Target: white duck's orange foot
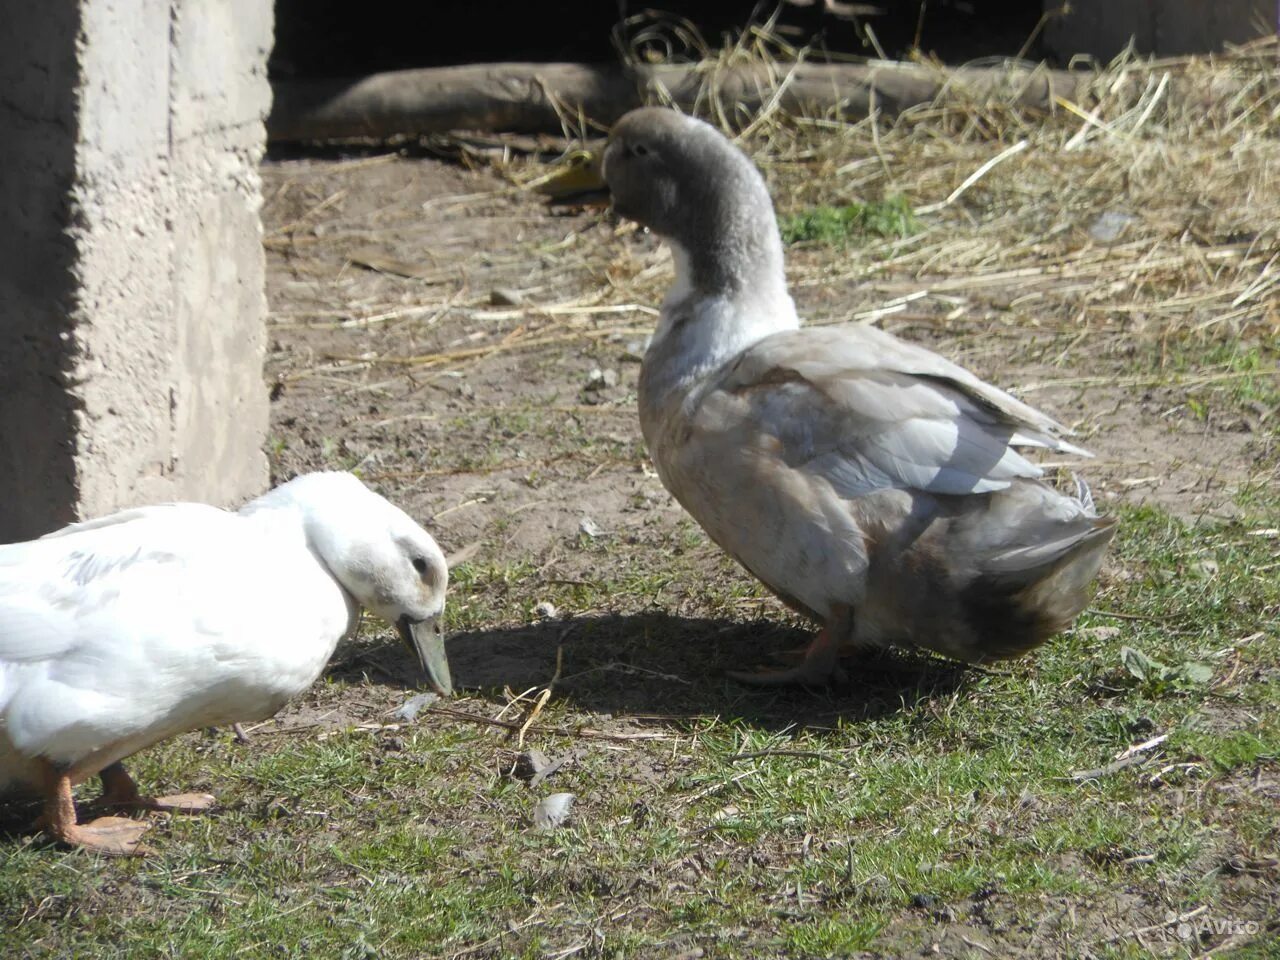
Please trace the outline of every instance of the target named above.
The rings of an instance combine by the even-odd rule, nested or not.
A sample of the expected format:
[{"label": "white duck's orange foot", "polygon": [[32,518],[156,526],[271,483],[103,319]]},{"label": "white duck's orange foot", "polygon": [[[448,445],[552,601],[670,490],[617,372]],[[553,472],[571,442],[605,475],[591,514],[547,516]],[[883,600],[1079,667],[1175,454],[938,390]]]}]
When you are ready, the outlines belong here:
[{"label": "white duck's orange foot", "polygon": [[194,813],[206,811],[216,804],[216,797],[210,794],[200,793],[184,793],[151,798],[140,798],[142,807],[146,809],[169,812]]},{"label": "white duck's orange foot", "polygon": [[72,824],[50,831],[55,839],[65,844],[81,848],[91,852],[109,856],[146,856],[154,851],[140,842],[140,838],[150,827],[146,822],[117,817],[102,817],[85,824]]},{"label": "white duck's orange foot", "polygon": [[134,782],[122,764],[117,762],[102,770],[100,776],[103,786],[103,793],[97,802],[97,806],[169,812],[194,813],[209,810],[216,802],[215,796],[203,793],[188,793],[155,797],[148,797],[140,795]]},{"label": "white duck's orange foot", "polygon": [[210,794],[200,793],[184,793],[154,797],[138,795],[130,798],[113,798],[106,795],[99,799],[94,807],[174,813],[197,813],[206,811],[216,804],[216,797]]},{"label": "white duck's orange foot", "polygon": [[[150,827],[146,822],[117,817],[98,818],[87,824],[78,824],[71,786],[71,778],[65,770],[60,770],[47,760],[40,760],[45,786],[45,811],[36,824],[58,842],[110,856],[144,856],[153,851],[140,843],[140,838]],[[133,786],[122,766],[115,764],[115,769],[102,778],[107,789],[124,789],[119,776]]]}]

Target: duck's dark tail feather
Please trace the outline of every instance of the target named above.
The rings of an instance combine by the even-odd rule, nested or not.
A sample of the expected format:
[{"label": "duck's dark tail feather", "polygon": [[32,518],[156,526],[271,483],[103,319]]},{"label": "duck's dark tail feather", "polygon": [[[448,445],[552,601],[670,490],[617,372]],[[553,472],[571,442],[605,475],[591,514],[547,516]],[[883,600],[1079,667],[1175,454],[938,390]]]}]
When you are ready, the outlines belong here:
[{"label": "duck's dark tail feather", "polygon": [[992,556],[961,594],[961,603],[968,628],[969,642],[962,658],[976,662],[1012,658],[1027,652],[1067,627],[1086,607],[1092,595],[1092,585],[1117,526],[1114,518],[1086,517],[1087,527],[1073,530],[1065,537],[1011,550]]}]

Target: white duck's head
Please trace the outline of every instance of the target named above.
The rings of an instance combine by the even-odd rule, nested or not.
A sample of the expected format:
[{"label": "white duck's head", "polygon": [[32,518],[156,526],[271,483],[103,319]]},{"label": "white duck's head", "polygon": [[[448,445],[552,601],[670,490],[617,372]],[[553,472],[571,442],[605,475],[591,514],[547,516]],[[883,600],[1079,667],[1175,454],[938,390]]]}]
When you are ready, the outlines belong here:
[{"label": "white duck's head", "polygon": [[309,545],[334,577],[358,604],[395,626],[403,642],[414,652],[433,687],[444,697],[453,693],[442,628],[448,573],[445,558],[432,536],[400,509],[372,491],[351,473],[324,472],[302,475],[244,506],[240,512],[247,515],[266,509],[292,508],[300,513]]},{"label": "white duck's head", "polygon": [[784,283],[783,250],[769,193],[761,175],[749,158],[715,128],[704,122],[665,108],[644,108],[628,112],[613,126],[600,169],[617,213],[653,230],[670,242],[690,275],[684,278],[693,289],[709,293],[728,294]]}]

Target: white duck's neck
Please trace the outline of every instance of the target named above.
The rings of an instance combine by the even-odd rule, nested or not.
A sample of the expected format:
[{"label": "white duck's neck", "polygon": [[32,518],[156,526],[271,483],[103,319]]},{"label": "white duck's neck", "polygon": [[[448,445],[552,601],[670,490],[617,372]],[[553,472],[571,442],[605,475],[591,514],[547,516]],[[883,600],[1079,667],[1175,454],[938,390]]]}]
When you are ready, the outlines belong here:
[{"label": "white duck's neck", "polygon": [[277,538],[294,537],[303,543],[327,575],[348,599],[348,605],[358,612],[359,606],[343,576],[344,541],[341,527],[348,522],[358,522],[351,509],[330,503],[334,489],[352,481],[340,474],[311,474],[296,479],[272,490],[241,507],[239,513]]}]

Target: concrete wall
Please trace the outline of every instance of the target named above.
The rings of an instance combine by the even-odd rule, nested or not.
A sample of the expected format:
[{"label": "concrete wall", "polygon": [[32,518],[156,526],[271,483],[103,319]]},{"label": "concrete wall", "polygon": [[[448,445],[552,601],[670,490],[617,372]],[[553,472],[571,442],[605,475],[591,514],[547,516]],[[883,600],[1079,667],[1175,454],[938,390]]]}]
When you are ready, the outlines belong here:
[{"label": "concrete wall", "polygon": [[81,0],[77,3],[5,0],[11,29],[0,31],[0,219],[17,227],[0,232],[0,541],[34,536],[68,521],[139,503],[181,498],[226,503],[259,491],[268,479],[262,454],[268,407],[261,376],[265,332],[258,168],[270,95],[264,68],[271,42],[271,0]]},{"label": "concrete wall", "polygon": [[[1277,32],[1277,0],[1071,0],[1069,13],[1054,17],[1046,24],[1044,42],[1048,50],[1063,60],[1082,52],[1104,61],[1109,60],[1122,51],[1132,38],[1137,52],[1166,56],[1219,51],[1227,43],[1238,44]],[[1046,13],[1061,10],[1063,0],[1043,0]]]}]

